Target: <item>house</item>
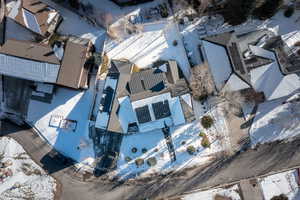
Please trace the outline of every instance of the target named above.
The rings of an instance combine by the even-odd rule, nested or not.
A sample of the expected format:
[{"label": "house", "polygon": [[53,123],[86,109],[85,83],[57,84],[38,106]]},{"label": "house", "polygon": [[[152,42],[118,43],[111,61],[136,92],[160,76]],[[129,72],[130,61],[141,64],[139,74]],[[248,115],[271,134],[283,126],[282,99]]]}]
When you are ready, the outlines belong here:
[{"label": "house", "polygon": [[136,72],[132,63],[128,61],[111,60],[104,87],[104,90],[100,104],[99,110],[95,124],[95,128],[123,134],[139,132],[145,132],[165,127],[165,125],[170,126],[184,124],[185,122],[194,120],[194,113],[188,86],[184,78],[180,76],[176,61],[169,61],[156,68],[151,68]]},{"label": "house", "polygon": [[46,4],[38,0],[8,0],[7,2],[6,11],[7,9],[6,16],[12,19],[17,23],[25,27],[34,33],[39,35],[43,37],[47,37],[54,33],[60,23],[61,23],[62,19],[61,15],[53,8]]},{"label": "house", "polygon": [[300,87],[300,77],[293,73],[291,74],[285,74],[282,70],[283,67],[279,60],[275,49],[269,49],[254,45],[248,44],[248,55],[245,57],[240,48],[237,37],[233,31],[221,34],[202,39],[202,44],[199,49],[203,58],[203,62],[207,62],[208,64],[218,92],[222,91],[224,89],[232,91],[239,91],[252,88],[257,92],[262,92],[267,100],[270,100],[282,97],[292,93]]},{"label": "house", "polygon": [[91,44],[87,45],[78,44],[71,41],[67,41],[66,44],[56,44],[52,47],[47,45],[43,45],[38,43],[9,39],[8,38],[0,49],[0,74],[38,82],[55,84],[75,89],[87,88],[88,73],[90,65],[89,66],[88,60],[90,56]]}]

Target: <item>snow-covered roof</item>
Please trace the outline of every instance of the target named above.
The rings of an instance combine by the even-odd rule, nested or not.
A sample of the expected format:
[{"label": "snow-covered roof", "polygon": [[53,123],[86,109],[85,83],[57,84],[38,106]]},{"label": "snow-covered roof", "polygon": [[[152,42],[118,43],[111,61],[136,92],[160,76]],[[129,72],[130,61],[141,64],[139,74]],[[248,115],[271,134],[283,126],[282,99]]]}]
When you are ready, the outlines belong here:
[{"label": "snow-covered roof", "polygon": [[297,170],[293,170],[285,172],[276,174],[263,178],[260,179],[260,184],[264,198],[265,199],[271,199],[275,196],[278,196],[282,194],[287,195],[288,199],[292,199],[296,200],[300,198],[298,180],[299,182],[299,176]]},{"label": "snow-covered roof", "polygon": [[122,128],[126,133],[128,130],[128,125],[131,123],[137,122],[136,114],[135,113],[132,107],[129,96],[125,96],[118,99],[120,107],[118,113],[118,117]]},{"label": "snow-covered roof", "polygon": [[52,64],[44,62],[40,62],[31,60],[24,59],[12,56],[1,54],[0,55],[0,73],[5,75],[24,79],[36,81],[41,82],[56,83],[60,67],[60,65],[56,64]]},{"label": "snow-covered roof", "polygon": [[202,44],[203,46],[208,63],[211,70],[212,75],[214,79],[215,84],[218,90],[221,90],[225,84],[225,83],[229,78],[232,72],[232,70],[228,55],[226,51],[225,47],[203,40]]},{"label": "snow-covered roof", "polygon": [[299,102],[291,102],[285,103],[291,98],[287,97],[283,97],[272,101],[267,101],[261,104],[259,104],[257,112],[259,114],[255,116],[253,123],[250,130],[250,135],[252,147],[260,143],[261,144],[278,140],[283,140],[287,139],[292,138],[299,135],[300,131],[300,106]]},{"label": "snow-covered roof", "polygon": [[172,119],[174,125],[180,125],[185,123],[185,119],[182,108],[179,97],[177,97],[172,99],[171,99],[170,103],[170,107]]},{"label": "snow-covered roof", "polygon": [[[143,32],[134,35],[120,42],[113,40],[106,40],[106,43],[104,47],[104,51],[107,52],[107,56],[111,59],[127,59],[131,62],[135,64],[140,68],[147,68],[152,65],[155,61],[160,60],[175,60],[178,64],[182,71],[185,77],[188,79],[190,75],[190,66],[183,44],[181,40],[181,36],[177,28],[175,23],[169,23],[161,22],[159,23],[149,24],[143,25]],[[177,46],[172,45],[173,40],[178,42]]]},{"label": "snow-covered roof", "polygon": [[36,18],[34,14],[28,11],[29,10],[22,9],[23,14],[24,22],[27,28],[33,31],[34,32],[41,34],[41,30]]},{"label": "snow-covered roof", "polygon": [[260,92],[264,92],[266,99],[270,100],[282,97],[290,94],[300,88],[300,77],[295,74],[291,74],[285,76],[281,73],[279,64],[276,57],[275,53],[256,46],[250,46],[250,49],[253,53],[255,55],[274,60],[275,61],[271,63],[258,68],[256,68],[250,71],[251,79],[251,83],[255,90]]},{"label": "snow-covered roof", "polygon": [[229,79],[226,83],[225,87],[231,91],[237,91],[242,90],[248,88],[250,88],[250,86],[236,75],[237,74],[232,74]]}]

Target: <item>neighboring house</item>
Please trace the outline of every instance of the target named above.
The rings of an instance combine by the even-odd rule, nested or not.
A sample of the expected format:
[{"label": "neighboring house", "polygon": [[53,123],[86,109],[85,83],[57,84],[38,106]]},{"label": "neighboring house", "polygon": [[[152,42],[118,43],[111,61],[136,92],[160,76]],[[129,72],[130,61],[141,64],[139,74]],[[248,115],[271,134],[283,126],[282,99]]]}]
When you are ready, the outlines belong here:
[{"label": "neighboring house", "polygon": [[159,67],[147,69],[137,72],[135,72],[133,64],[128,61],[112,60],[109,68],[104,87],[104,90],[96,120],[95,127],[101,129],[111,132],[127,134],[127,133],[144,132],[150,131],[156,129],[163,128],[165,125],[170,126],[183,124],[194,119],[194,115],[190,93],[190,91],[186,82],[180,75],[176,61],[169,61]]},{"label": "neighboring house", "polygon": [[226,89],[232,91],[238,91],[251,88],[258,92],[263,92],[266,99],[270,100],[282,97],[290,94],[300,88],[300,77],[293,73],[289,74],[283,73],[282,68],[284,67],[278,59],[277,52],[275,49],[269,50],[263,48],[259,46],[249,45],[249,56],[244,57],[239,46],[238,41],[234,32],[228,32],[203,39],[202,44],[199,48],[202,56],[203,62],[207,62],[214,80],[216,87],[219,92],[225,88]]},{"label": "neighboring house", "polygon": [[59,85],[75,89],[87,88],[88,73],[90,65],[87,61],[89,59],[91,47],[91,43],[88,45],[77,44],[68,40],[65,45],[61,44],[62,45],[55,44],[53,48],[49,46],[36,43],[9,39],[5,41],[2,47],[0,47],[0,74],[38,82],[58,84]]},{"label": "neighboring house", "polygon": [[6,16],[12,19],[19,24],[25,27],[31,31],[43,37],[47,37],[54,33],[58,26],[62,20],[61,16],[55,9],[44,3],[38,0],[8,0],[6,5]]},{"label": "neighboring house", "polygon": [[152,0],[110,0],[119,6],[122,7],[122,6],[126,6],[135,5],[147,2],[154,1]]}]

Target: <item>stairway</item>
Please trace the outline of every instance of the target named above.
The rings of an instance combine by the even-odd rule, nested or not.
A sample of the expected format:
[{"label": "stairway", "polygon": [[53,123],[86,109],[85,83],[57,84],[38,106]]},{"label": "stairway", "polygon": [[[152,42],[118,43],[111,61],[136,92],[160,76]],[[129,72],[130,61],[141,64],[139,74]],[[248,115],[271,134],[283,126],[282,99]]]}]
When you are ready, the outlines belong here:
[{"label": "stairway", "polygon": [[169,153],[171,159],[171,163],[172,162],[176,161],[176,156],[174,146],[172,140],[172,138],[170,133],[170,129],[165,123],[165,127],[163,128],[162,129],[162,130],[164,134],[164,138],[165,138]]}]

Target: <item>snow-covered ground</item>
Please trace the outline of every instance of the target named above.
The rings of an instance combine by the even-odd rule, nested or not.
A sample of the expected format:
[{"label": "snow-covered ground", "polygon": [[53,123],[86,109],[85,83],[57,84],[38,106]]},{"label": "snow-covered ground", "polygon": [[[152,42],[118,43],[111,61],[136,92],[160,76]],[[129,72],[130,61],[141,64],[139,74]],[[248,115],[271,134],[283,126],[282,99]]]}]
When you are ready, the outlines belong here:
[{"label": "snow-covered ground", "polygon": [[[111,173],[113,176],[117,176],[121,178],[128,178],[138,176],[144,177],[153,174],[159,174],[191,167],[207,163],[215,158],[215,154],[225,150],[226,147],[223,144],[224,135],[227,131],[224,118],[215,110],[210,113],[215,118],[215,125],[209,129],[204,129],[198,119],[192,123],[186,124],[181,126],[171,127],[171,135],[175,150],[177,160],[172,163],[170,158],[168,149],[164,137],[163,132],[160,130],[142,133],[137,133],[132,135],[124,136],[121,147],[120,156],[117,165],[117,169]],[[203,137],[199,136],[199,132],[204,132],[208,137],[212,145],[208,148],[204,148],[201,144]],[[156,158],[157,163],[155,166],[149,167],[146,160],[153,157]],[[139,158],[143,158],[145,162],[141,167],[136,167],[135,160]],[[194,146],[196,151],[194,155],[190,155],[187,151],[187,146]],[[136,153],[131,152],[134,147],[138,150]],[[147,149],[147,153],[142,153],[143,148]],[[126,157],[130,157],[131,161],[126,161]]]},{"label": "snow-covered ground", "polygon": [[11,165],[5,168],[0,168],[1,172],[0,173],[1,175],[3,171],[11,170],[13,176],[10,176],[1,181],[0,177],[0,200],[18,200],[23,199],[42,200],[50,200],[54,199],[54,195],[56,188],[56,181],[50,176],[45,173],[42,168],[37,165],[28,155],[21,146],[14,140],[5,136],[0,139],[0,163],[11,163]]},{"label": "snow-covered ground", "polygon": [[[92,86],[86,91],[79,91],[58,87],[57,87],[54,95],[51,104],[46,103],[30,99],[30,104],[29,104],[27,121],[35,126],[46,140],[57,150],[66,156],[70,157],[79,162],[89,164],[93,161],[94,155],[93,145],[92,141],[89,137],[89,115],[93,102],[93,93],[94,87]],[[73,130],[69,129],[65,129],[61,127],[63,119],[73,120],[77,121],[72,125]],[[94,82],[92,78],[91,83]]]},{"label": "snow-covered ground", "polygon": [[[143,25],[143,32],[134,35],[125,40],[120,43],[115,40],[110,40],[106,42],[104,49],[110,59],[128,59],[139,67],[144,68],[151,67],[154,61],[161,60],[176,60],[178,65],[182,70],[187,79],[190,75],[190,66],[187,57],[177,25],[170,21],[163,22],[148,24]],[[177,41],[177,46],[173,45],[173,41]]]},{"label": "snow-covered ground", "polygon": [[299,180],[299,176],[297,172],[297,170],[292,170],[290,171],[289,171],[273,175],[260,179],[260,183],[263,195],[265,200],[270,200],[272,197],[277,196],[283,194],[287,196],[289,200],[299,200],[300,198],[299,183],[298,185]]},{"label": "snow-covered ground", "polygon": [[226,197],[231,200],[240,200],[242,199],[239,192],[239,188],[238,185],[234,185],[230,187],[225,189],[226,188],[220,188],[204,191],[194,193],[186,195],[181,199],[185,200],[216,200],[216,198],[217,196]]},{"label": "snow-covered ground", "polygon": [[259,105],[255,118],[250,130],[250,135],[252,146],[254,146],[259,143],[263,143],[270,142],[278,140],[290,139],[300,134],[300,102],[292,102],[283,104],[286,100],[290,99],[288,97],[284,97],[276,100],[263,103]]}]

